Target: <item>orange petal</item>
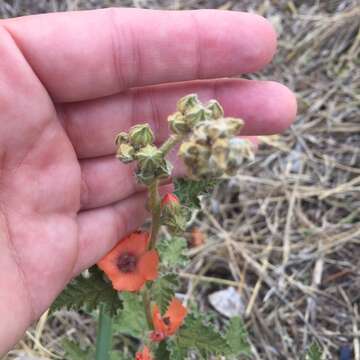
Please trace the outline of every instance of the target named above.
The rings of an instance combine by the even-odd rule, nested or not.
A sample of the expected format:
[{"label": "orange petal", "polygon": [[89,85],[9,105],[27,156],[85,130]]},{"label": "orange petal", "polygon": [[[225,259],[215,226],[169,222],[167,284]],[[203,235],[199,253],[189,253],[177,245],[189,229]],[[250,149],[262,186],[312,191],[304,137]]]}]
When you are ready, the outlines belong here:
[{"label": "orange petal", "polygon": [[146,346],[145,345],[142,352],[137,352],[136,355],[136,360],[152,360],[152,357],[149,348]]},{"label": "orange petal", "polygon": [[117,264],[119,258],[122,254],[129,253],[133,254],[135,256],[139,256],[143,254],[146,250],[149,238],[148,233],[144,232],[133,232],[133,233],[124,238],[107,254],[97,263],[98,267],[107,274],[107,275],[111,280],[119,274],[119,270]]},{"label": "orange petal", "polygon": [[155,331],[162,333],[166,333],[167,328],[165,324],[162,319],[158,306],[155,304],[153,307],[152,318]]},{"label": "orange petal", "polygon": [[134,254],[132,255],[140,256],[146,251],[149,239],[149,234],[146,232],[141,232],[137,231],[132,233],[121,241],[120,243],[121,245],[122,253],[128,252]]},{"label": "orange petal", "polygon": [[119,272],[119,274],[115,277],[110,279],[112,282],[114,289],[118,290],[119,291],[131,291],[131,292],[140,290],[146,281],[142,275],[138,272],[127,273],[123,273]]},{"label": "orange petal", "polygon": [[187,310],[178,299],[174,298],[170,304],[168,309],[164,317],[168,317],[170,319],[170,323],[168,331],[168,335],[173,335],[181,325],[183,321],[187,314]]},{"label": "orange petal", "polygon": [[113,256],[106,256],[100,260],[97,264],[98,267],[104,272],[105,272],[108,277],[111,278],[112,276],[116,276],[119,271],[119,270],[116,263],[116,256],[114,259]]},{"label": "orange petal", "polygon": [[152,359],[149,348],[146,346],[145,345],[143,352],[143,354],[145,358],[145,360],[150,360]]},{"label": "orange petal", "polygon": [[138,262],[138,269],[139,271],[143,276],[146,280],[155,280],[158,276],[158,268],[159,258],[158,254],[156,250],[152,250],[145,253],[145,254],[141,256]]}]

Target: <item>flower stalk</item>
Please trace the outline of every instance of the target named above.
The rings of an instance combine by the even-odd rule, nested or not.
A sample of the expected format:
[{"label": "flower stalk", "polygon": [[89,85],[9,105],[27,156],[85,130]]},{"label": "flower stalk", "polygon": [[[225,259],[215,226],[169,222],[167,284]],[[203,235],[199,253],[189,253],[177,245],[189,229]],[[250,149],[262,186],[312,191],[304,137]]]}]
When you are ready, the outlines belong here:
[{"label": "flower stalk", "polygon": [[149,244],[149,251],[155,248],[156,243],[158,236],[161,224],[160,220],[161,214],[160,202],[159,187],[159,181],[155,180],[148,186],[149,200],[149,207],[151,214],[152,219],[151,224],[151,230]]},{"label": "flower stalk", "polygon": [[178,134],[173,134],[164,142],[160,148],[161,153],[162,151],[163,156],[165,156],[170,152],[172,148],[178,144],[183,140],[183,136]]},{"label": "flower stalk", "polygon": [[150,298],[149,289],[148,289],[145,287],[142,293],[142,295],[145,311],[147,323],[150,330],[154,329],[153,328],[153,325],[151,309],[151,302]]}]

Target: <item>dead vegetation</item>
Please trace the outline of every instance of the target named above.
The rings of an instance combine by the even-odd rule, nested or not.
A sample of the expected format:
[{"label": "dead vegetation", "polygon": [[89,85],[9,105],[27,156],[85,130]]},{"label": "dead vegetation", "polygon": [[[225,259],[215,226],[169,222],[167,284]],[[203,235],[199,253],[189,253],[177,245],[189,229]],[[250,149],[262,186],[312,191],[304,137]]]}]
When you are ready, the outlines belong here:
[{"label": "dead vegetation", "polygon": [[[356,0],[323,1],[251,0],[238,1],[210,0],[135,0],[131,1],[71,0],[64,1],[26,0],[0,1],[2,16],[7,17],[30,13],[110,6],[129,6],[176,9],[209,7],[233,10],[250,10],[262,14],[271,20],[279,32],[279,52],[273,63],[262,72],[250,77],[271,79],[283,82],[297,93],[299,104],[299,115],[293,127],[282,137],[263,139],[272,145],[261,147],[254,163],[250,165],[234,179],[218,188],[200,216],[194,223],[206,236],[205,244],[192,250],[193,260],[188,272],[183,274],[187,299],[201,295],[203,308],[210,306],[206,296],[215,289],[233,286],[237,289],[244,306],[242,311],[250,337],[254,359],[303,359],[304,352],[314,340],[320,344],[329,359],[336,359],[342,346],[352,348],[354,360],[360,360],[360,146],[360,3]],[[60,342],[63,338],[74,336],[85,344],[94,337],[94,325],[91,319],[74,313],[63,312],[31,329],[17,348],[9,354],[9,359],[50,358],[62,358]],[[222,275],[226,280],[218,280]]]}]

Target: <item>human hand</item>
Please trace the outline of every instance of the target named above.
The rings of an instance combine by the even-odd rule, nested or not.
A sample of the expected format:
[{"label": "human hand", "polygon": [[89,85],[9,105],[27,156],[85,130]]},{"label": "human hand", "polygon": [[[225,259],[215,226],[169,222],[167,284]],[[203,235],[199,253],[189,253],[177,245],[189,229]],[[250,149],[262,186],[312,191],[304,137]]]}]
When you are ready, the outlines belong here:
[{"label": "human hand", "polygon": [[215,11],[169,12],[128,9],[108,9],[86,12],[49,14],[0,21],[0,283],[0,355],[12,347],[29,325],[41,315],[71,278],[97,261],[122,237],[139,226],[146,216],[143,206],[146,194],[135,182],[130,168],[118,162],[114,156],[114,137],[119,131],[126,130],[137,121],[150,123],[160,143],[167,135],[166,116],[174,111],[176,100],[187,93],[197,92],[202,100],[217,98],[224,106],[226,114],[243,118],[246,122],[243,133],[250,135],[277,133],[289,126],[296,114],[296,101],[289,90],[277,83],[222,78],[258,70],[271,60],[276,48],[275,34],[267,21],[258,16],[244,13]]}]

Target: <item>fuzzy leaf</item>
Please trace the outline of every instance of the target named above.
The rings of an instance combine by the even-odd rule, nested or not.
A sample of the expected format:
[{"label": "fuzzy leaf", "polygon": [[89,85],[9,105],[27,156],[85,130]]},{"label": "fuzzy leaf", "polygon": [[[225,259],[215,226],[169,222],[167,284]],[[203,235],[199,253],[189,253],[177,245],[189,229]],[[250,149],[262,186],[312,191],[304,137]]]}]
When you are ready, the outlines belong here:
[{"label": "fuzzy leaf", "polygon": [[306,360],[321,360],[322,358],[322,351],[318,343],[314,342],[313,342],[308,350],[307,354],[306,355]]},{"label": "fuzzy leaf", "polygon": [[184,348],[180,348],[177,343],[177,342],[172,340],[168,340],[167,343],[167,348],[169,351],[170,355],[169,359],[174,360],[184,360],[188,358],[187,356],[188,354],[188,349]]},{"label": "fuzzy leaf", "polygon": [[219,182],[219,180],[207,180],[197,181],[180,178],[174,181],[175,189],[174,193],[177,195],[180,200],[181,204],[189,208],[200,208],[200,203],[199,196],[202,195],[209,194]]},{"label": "fuzzy leaf", "polygon": [[187,248],[187,243],[185,238],[175,236],[170,239],[162,239],[159,243],[157,247],[160,257],[161,263],[165,268],[170,269],[174,269],[178,267],[182,267],[186,265],[188,260],[184,253]]},{"label": "fuzzy leaf", "polygon": [[247,333],[243,323],[240,317],[233,317],[230,321],[225,335],[225,339],[230,347],[231,352],[227,355],[237,356],[241,354],[246,355],[251,355],[250,348],[247,338]]},{"label": "fuzzy leaf", "polygon": [[173,357],[171,357],[171,354],[167,346],[167,341],[162,341],[157,348],[155,352],[155,359],[168,360],[172,359],[173,360]]},{"label": "fuzzy leaf", "polygon": [[231,349],[221,334],[210,324],[205,325],[201,318],[198,318],[193,315],[189,315],[186,319],[183,327],[181,327],[175,340],[178,348],[183,351],[185,350],[196,349],[205,359],[210,354],[222,355],[231,353]]},{"label": "fuzzy leaf", "polygon": [[123,308],[118,316],[114,322],[113,327],[114,333],[119,333],[128,335],[137,338],[142,338],[147,331],[149,331],[147,321],[143,303],[141,297],[137,294],[125,292],[120,295],[123,301]]},{"label": "fuzzy leaf", "polygon": [[117,293],[112,287],[112,285],[104,280],[102,272],[96,267],[90,268],[90,277],[86,278],[81,275],[72,280],[54,302],[51,307],[51,312],[65,308],[71,310],[77,310],[84,309],[90,312],[91,311],[97,309],[100,303],[105,304],[105,308],[108,313],[114,315],[120,309],[122,305]]},{"label": "fuzzy leaf", "polygon": [[166,274],[154,282],[153,289],[153,293],[155,302],[159,307],[161,314],[165,313],[171,301],[175,295],[175,290],[179,285],[178,279],[176,274]]},{"label": "fuzzy leaf", "polygon": [[95,349],[92,347],[88,347],[87,349],[83,350],[78,344],[73,341],[66,339],[62,342],[63,351],[64,349],[65,353],[65,359],[70,360],[90,360],[94,359],[95,355]]},{"label": "fuzzy leaf", "polygon": [[[112,351],[110,354],[110,360],[131,360],[132,358],[123,354],[121,351]],[[93,357],[92,360],[94,359]]]}]

